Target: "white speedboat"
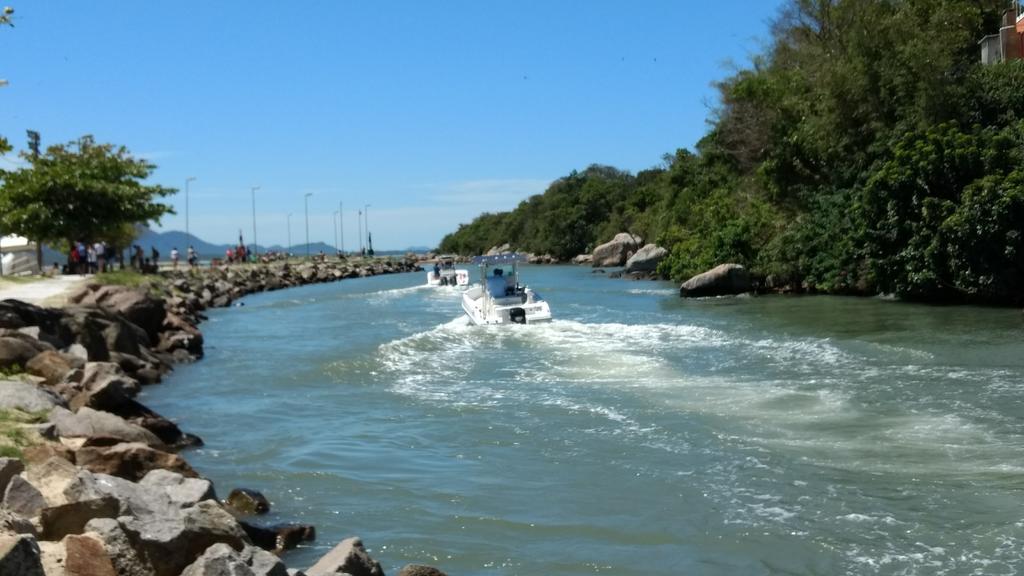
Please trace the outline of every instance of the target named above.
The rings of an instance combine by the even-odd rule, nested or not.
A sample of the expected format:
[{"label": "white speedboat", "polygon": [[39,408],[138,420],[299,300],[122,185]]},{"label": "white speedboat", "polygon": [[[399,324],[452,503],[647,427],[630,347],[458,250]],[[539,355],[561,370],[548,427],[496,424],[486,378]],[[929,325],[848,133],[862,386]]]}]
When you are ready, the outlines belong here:
[{"label": "white speedboat", "polygon": [[462,296],[462,305],[464,310],[474,324],[479,325],[510,324],[531,324],[550,321],[552,319],[549,304],[531,289],[519,283],[518,264],[526,261],[526,257],[519,254],[503,254],[494,256],[477,256],[472,262],[480,266],[481,281],[464,292]]},{"label": "white speedboat", "polygon": [[470,276],[468,270],[455,268],[455,256],[443,255],[438,258],[433,269],[427,272],[427,286],[456,286],[464,288],[470,285]]}]

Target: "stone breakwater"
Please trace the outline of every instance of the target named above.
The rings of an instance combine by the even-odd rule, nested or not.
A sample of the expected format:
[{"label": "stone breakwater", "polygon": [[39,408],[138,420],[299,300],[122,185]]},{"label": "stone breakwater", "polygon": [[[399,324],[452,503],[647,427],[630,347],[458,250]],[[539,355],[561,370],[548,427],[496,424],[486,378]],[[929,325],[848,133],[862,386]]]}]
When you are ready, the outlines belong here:
[{"label": "stone breakwater", "polygon": [[[227,306],[246,294],[342,279],[419,270],[416,262],[378,260],[353,263],[340,262],[244,266],[168,272],[139,287],[90,284],[71,296],[63,309],[44,308],[14,300],[0,301],[0,450],[9,457],[0,458],[0,575],[52,576],[119,575],[135,576],[298,575],[384,575],[379,563],[369,556],[359,537],[346,538],[306,571],[287,568],[279,556],[287,549],[316,537],[314,527],[300,524],[261,526],[257,517],[270,510],[266,498],[254,490],[236,488],[222,502],[211,482],[194,470],[179,452],[203,442],[135,399],[143,386],[157,384],[176,363],[196,360],[203,355],[203,336],[197,328],[207,308]],[[444,576],[439,569],[421,565],[407,565],[399,576]]]}]

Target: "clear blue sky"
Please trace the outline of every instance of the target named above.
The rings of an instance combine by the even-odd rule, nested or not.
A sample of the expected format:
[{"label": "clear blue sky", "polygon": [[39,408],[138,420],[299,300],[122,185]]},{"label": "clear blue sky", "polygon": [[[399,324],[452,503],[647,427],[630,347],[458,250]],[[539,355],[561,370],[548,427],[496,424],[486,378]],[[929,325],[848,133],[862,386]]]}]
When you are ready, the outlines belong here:
[{"label": "clear blue sky", "polygon": [[[332,213],[344,202],[345,248],[357,245],[357,209],[368,203],[375,247],[383,250],[436,244],[443,235],[482,212],[506,210],[571,171],[597,162],[635,171],[658,164],[663,154],[694,144],[706,130],[706,117],[717,96],[711,84],[761,49],[781,0],[688,1],[670,0],[364,1],[326,0],[297,2],[6,0],[16,11],[16,28],[0,30],[0,77],[10,83],[0,89],[0,133],[22,148],[26,128],[41,131],[44,145],[93,134],[101,141],[122,144],[160,166],[151,180],[182,190],[170,200],[179,214],[164,218],[161,228],[185,230],[184,181],[191,175],[190,232],[212,242],[231,242],[242,227],[247,243],[252,237],[251,186],[256,186],[257,237],[261,244],[286,243],[288,212],[293,244],[304,242],[304,195],[309,191],[310,240],[333,243]],[[16,159],[9,154],[0,164],[9,170]]]}]

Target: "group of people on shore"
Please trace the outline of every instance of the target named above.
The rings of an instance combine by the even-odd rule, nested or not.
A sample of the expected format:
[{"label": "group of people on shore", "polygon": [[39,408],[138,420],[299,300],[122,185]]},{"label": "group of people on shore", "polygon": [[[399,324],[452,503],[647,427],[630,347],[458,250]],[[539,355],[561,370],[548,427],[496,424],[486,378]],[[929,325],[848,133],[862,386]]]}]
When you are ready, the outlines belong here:
[{"label": "group of people on shore", "polygon": [[67,272],[73,274],[94,274],[98,272],[104,272],[110,269],[112,257],[117,251],[109,246],[104,242],[91,243],[82,241],[71,242],[68,255]]}]

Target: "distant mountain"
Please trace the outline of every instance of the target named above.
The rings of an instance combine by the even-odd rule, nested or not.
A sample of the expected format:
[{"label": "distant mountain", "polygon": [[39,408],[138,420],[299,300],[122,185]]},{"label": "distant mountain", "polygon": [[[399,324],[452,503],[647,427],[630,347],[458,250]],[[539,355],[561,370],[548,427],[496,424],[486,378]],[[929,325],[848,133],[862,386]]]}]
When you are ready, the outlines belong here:
[{"label": "distant mountain", "polygon": [[[161,259],[168,258],[171,250],[176,247],[183,257],[190,243],[195,248],[201,258],[223,257],[228,247],[233,249],[235,245],[209,243],[194,235],[187,237],[185,233],[175,230],[159,232],[146,227],[139,227],[138,235],[134,243],[142,247],[148,257],[153,246],[161,253]],[[411,247],[404,250],[377,250],[376,254],[382,256],[400,256],[409,252],[424,253],[431,251],[429,247]],[[323,242],[314,242],[309,244],[309,254],[314,255],[322,251],[326,254],[332,254],[336,251],[335,247]],[[294,244],[288,250],[292,255],[303,256],[307,253],[305,244]],[[259,253],[270,251],[279,252],[285,251],[285,247],[277,244],[269,246],[259,245]],[[251,243],[246,245],[251,249]]]},{"label": "distant mountain", "polygon": [[[142,247],[148,256],[153,246],[160,252],[162,259],[166,259],[173,248],[177,248],[183,257],[190,244],[194,247],[201,258],[223,257],[228,248],[234,249],[235,244],[211,244],[194,235],[187,236],[184,232],[175,230],[160,232],[144,227],[140,227],[138,235],[134,243]],[[318,254],[321,250],[327,254],[334,254],[335,248],[323,242],[317,242],[309,244],[309,255]],[[281,252],[285,250],[283,246],[275,244],[270,246],[258,245],[259,253],[270,251]],[[289,253],[296,255],[306,255],[306,244],[298,244],[290,247]],[[247,247],[251,249],[252,245],[247,242]]]}]

